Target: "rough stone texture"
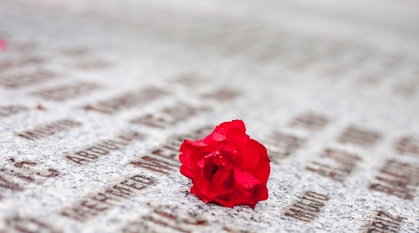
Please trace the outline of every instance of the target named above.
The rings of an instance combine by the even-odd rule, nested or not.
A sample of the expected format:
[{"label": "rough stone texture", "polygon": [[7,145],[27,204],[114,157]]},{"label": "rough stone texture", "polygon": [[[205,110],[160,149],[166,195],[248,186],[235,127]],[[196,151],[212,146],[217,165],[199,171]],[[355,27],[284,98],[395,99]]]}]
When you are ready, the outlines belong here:
[{"label": "rough stone texture", "polygon": [[[394,217],[386,218],[388,229],[403,232],[419,232],[418,218],[419,150],[419,4],[415,1],[281,1],[202,1],[83,1],[32,1],[0,0],[0,39],[6,42],[5,50],[0,52],[0,230],[7,232],[313,232],[365,232],[379,225],[380,210]],[[258,204],[254,210],[247,207],[224,208],[215,204],[205,204],[189,193],[190,182],[178,172],[179,164],[166,153],[177,153],[163,146],[177,143],[187,135],[199,135],[194,130],[236,118],[244,119],[251,136],[266,143],[272,159],[272,170],[268,185],[270,198]],[[127,184],[127,178],[139,175],[154,179],[156,183],[121,197],[113,196],[80,222],[61,213],[111,189],[115,185]],[[120,133],[129,131],[141,133],[145,136],[103,153],[90,161],[81,165],[68,160],[67,156],[108,140],[117,140]],[[65,130],[55,129],[34,141],[19,137],[19,133],[63,119],[69,119],[82,124]],[[291,208],[297,208],[300,198],[305,205],[311,204],[310,221],[304,222],[286,215]],[[39,92],[64,87],[62,97],[47,98]],[[143,89],[152,86],[166,93],[156,97],[144,97]],[[320,202],[307,201],[307,190],[328,196]],[[142,167],[151,158],[166,162],[164,168]],[[377,182],[394,188],[385,192],[370,189]],[[108,113],[94,109],[105,101],[114,111]],[[328,173],[318,174],[319,164],[337,168]],[[342,152],[334,157],[324,151],[328,148]],[[89,88],[78,87],[76,83],[88,83]],[[387,181],[378,181],[376,177],[387,177]],[[157,153],[158,148],[167,156]]]}]

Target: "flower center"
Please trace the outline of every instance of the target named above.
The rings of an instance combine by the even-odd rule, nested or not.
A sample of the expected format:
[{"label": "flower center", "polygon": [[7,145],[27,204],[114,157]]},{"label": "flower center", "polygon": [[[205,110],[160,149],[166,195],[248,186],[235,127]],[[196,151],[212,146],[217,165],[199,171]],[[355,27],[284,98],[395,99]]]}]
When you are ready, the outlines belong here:
[{"label": "flower center", "polygon": [[218,171],[219,167],[215,165],[214,164],[213,170],[213,174],[214,174]]}]

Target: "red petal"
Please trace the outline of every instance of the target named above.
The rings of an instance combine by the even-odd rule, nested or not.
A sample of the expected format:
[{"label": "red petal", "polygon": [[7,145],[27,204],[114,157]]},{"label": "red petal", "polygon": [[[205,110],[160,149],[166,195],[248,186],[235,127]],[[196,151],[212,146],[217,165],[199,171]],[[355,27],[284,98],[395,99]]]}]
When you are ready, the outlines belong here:
[{"label": "red petal", "polygon": [[256,169],[255,169],[253,174],[263,183],[266,183],[268,180],[270,173],[270,162],[260,161]]},{"label": "red petal", "polygon": [[180,173],[185,176],[191,179],[193,179],[196,175],[196,173],[191,169],[190,169],[187,167],[183,165],[180,168]]},{"label": "red petal", "polygon": [[212,133],[207,136],[202,140],[206,143],[215,142],[213,141],[218,142],[222,141],[226,139],[226,134],[229,130],[234,129],[236,129],[244,133],[246,130],[244,123],[242,120],[234,120],[230,122],[224,122],[217,126],[215,128]]},{"label": "red petal", "polygon": [[187,167],[192,167],[193,164],[191,163],[191,159],[189,154],[183,154],[183,153],[179,155],[179,161],[184,165],[189,166]]},{"label": "red petal", "polygon": [[207,178],[203,175],[205,174],[197,174],[193,180],[192,181],[195,186],[196,189],[199,193],[199,197],[202,199],[211,200],[214,196],[218,195],[212,190],[212,185],[211,181],[207,180]]},{"label": "red petal", "polygon": [[214,202],[226,207],[232,208],[236,204],[237,198],[237,196],[232,192],[230,192],[225,194],[217,196],[217,197],[211,200],[211,202]]},{"label": "red petal", "polygon": [[214,152],[207,154],[201,158],[200,158],[198,162],[196,163],[198,167],[202,169],[203,168],[206,166],[207,166],[208,161],[211,160],[212,165],[213,163],[213,161],[212,160],[215,155],[216,157],[217,151],[214,151]]},{"label": "red petal", "polygon": [[220,150],[214,158],[214,162],[218,167],[229,170],[233,169],[235,164],[238,164],[239,160],[238,159],[239,156],[236,154],[231,153],[223,150]]},{"label": "red petal", "polygon": [[266,187],[266,185],[262,184],[255,186],[251,193],[252,194],[247,197],[240,197],[240,198],[237,202],[237,204],[243,205],[247,205],[252,208],[254,208],[257,203],[262,200],[266,200],[268,197],[268,191]]},{"label": "red petal", "polygon": [[268,193],[268,189],[267,189],[266,185],[262,186],[261,185],[260,191],[259,200],[267,200],[269,195]]},{"label": "red petal", "polygon": [[215,132],[222,134],[226,134],[230,129],[237,129],[241,131],[241,132],[245,132],[246,130],[244,122],[241,120],[234,120],[230,122],[224,122],[217,126],[214,131]]},{"label": "red petal", "polygon": [[265,162],[270,162],[270,160],[268,156],[266,147],[264,145],[253,139],[250,139],[251,142],[254,150],[258,152],[256,153],[260,156],[260,160],[267,161]]},{"label": "red petal", "polygon": [[234,178],[236,185],[238,185],[243,188],[248,189],[250,189],[259,184],[261,184],[261,183],[256,177],[249,173],[240,171],[239,170],[235,170],[234,173]]},{"label": "red petal", "polygon": [[210,202],[209,201],[209,199],[208,199],[200,193],[196,187],[197,186],[192,186],[190,190],[190,192],[198,197],[203,201],[206,203]]},{"label": "red petal", "polygon": [[235,147],[237,150],[237,152],[240,156],[241,160],[240,164],[237,164],[242,170],[251,171],[256,167],[259,162],[260,157],[259,153],[260,153],[258,144],[256,144],[254,140],[250,139],[251,138],[247,135],[237,130],[230,130],[227,135],[228,141],[232,143]]},{"label": "red petal", "polygon": [[183,154],[184,153],[188,154],[193,153],[199,149],[200,149],[207,146],[208,145],[201,141],[195,141],[187,139],[186,138],[182,144],[181,143],[180,150]]},{"label": "red petal", "polygon": [[238,129],[244,132],[246,131],[246,128],[244,122],[241,120],[238,119],[236,120],[231,121],[229,125],[231,129],[232,128]]},{"label": "red petal", "polygon": [[213,188],[219,193],[224,193],[231,190],[231,186],[232,187],[234,183],[233,172],[232,170],[228,170],[221,168],[214,174],[213,179]]}]

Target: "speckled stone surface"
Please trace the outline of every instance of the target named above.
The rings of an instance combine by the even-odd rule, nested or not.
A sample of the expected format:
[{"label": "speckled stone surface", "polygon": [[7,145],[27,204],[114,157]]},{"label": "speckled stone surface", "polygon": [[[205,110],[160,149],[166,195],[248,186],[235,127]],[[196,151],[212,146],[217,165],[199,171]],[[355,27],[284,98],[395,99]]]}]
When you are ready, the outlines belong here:
[{"label": "speckled stone surface", "polygon": [[[194,2],[181,0],[171,1],[106,1],[0,0],[0,39],[6,42],[5,50],[0,53],[0,232],[345,232],[364,232],[376,230],[419,232],[419,119],[419,4],[415,1],[286,1],[214,1]],[[254,210],[247,207],[226,208],[215,204],[205,204],[189,192],[190,181],[179,173],[174,148],[185,137],[203,135],[196,132],[200,128],[213,127],[221,122],[237,118],[245,120],[249,135],[267,145],[272,161],[268,200],[259,203]],[[95,145],[101,147],[86,162],[76,163],[67,156],[75,156]],[[115,190],[115,185],[122,185],[130,191],[98,201],[105,192]],[[41,136],[31,139],[19,135],[33,129],[41,130]],[[303,211],[307,217],[289,216],[293,208]],[[326,197],[314,203],[308,192],[313,192]],[[155,168],[147,158],[158,159],[164,167]],[[110,140],[118,141],[106,152],[103,145]],[[142,188],[127,188],[128,182],[137,182]],[[147,94],[144,88],[154,88],[153,94],[162,91],[161,95]],[[63,126],[62,120],[72,120],[72,126]]]}]

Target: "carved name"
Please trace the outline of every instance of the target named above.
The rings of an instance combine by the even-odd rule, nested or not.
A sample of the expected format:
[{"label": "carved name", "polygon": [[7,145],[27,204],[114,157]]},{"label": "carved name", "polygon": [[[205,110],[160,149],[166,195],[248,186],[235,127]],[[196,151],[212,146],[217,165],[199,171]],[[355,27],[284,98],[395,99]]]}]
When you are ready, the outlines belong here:
[{"label": "carved name", "polygon": [[327,116],[318,113],[309,112],[305,113],[304,113],[297,116],[291,121],[290,126],[299,128],[303,128],[311,130],[320,130],[324,128],[330,121]]},{"label": "carved name", "polygon": [[[37,219],[30,217],[23,217],[17,216],[15,217],[11,217],[6,219],[5,224],[6,222],[6,232],[32,233],[61,233],[62,231],[56,228]],[[4,232],[2,231],[0,230],[0,232]]]},{"label": "carved name", "polygon": [[138,105],[147,103],[157,99],[170,93],[169,92],[160,88],[154,87],[149,87],[137,91],[127,92],[108,99],[97,102],[97,103],[85,105],[84,109],[92,111],[95,111],[107,114],[111,114],[119,111],[123,109],[128,109],[134,107]]},{"label": "carved name", "polygon": [[19,68],[21,69],[28,66],[39,65],[43,64],[46,61],[43,58],[34,56],[24,56],[13,60],[11,59],[5,60],[0,62],[0,72],[3,72],[12,69]]},{"label": "carved name", "polygon": [[380,134],[377,132],[370,130],[369,130],[354,126],[350,126],[338,137],[338,141],[341,143],[347,144],[353,144],[361,146],[374,146],[381,138]]},{"label": "carved name", "polygon": [[0,106],[0,118],[7,117],[23,112],[28,110],[28,108],[24,106],[18,105],[10,105],[8,106]]},{"label": "carved name", "polygon": [[81,222],[85,222],[99,215],[104,213],[112,208],[121,204],[126,200],[135,195],[138,195],[142,190],[155,184],[157,181],[153,178],[137,174],[139,175],[133,175],[129,177],[124,179],[116,184],[111,185],[100,192],[89,195],[84,197],[70,207],[64,208],[60,213],[64,216],[75,220]]},{"label": "carved name", "polygon": [[302,147],[306,140],[306,139],[292,135],[274,131],[265,141],[264,139],[264,144],[268,150],[268,154],[271,159],[273,163],[278,163],[282,160],[296,152],[296,151]]},{"label": "carved name", "polygon": [[172,232],[179,232],[184,233],[197,232],[200,228],[205,227],[208,223],[208,221],[200,215],[185,208],[182,208],[174,205],[154,204],[147,204],[152,208],[151,212],[147,214],[142,216],[137,220],[130,223],[121,231],[127,233],[138,233],[154,231],[163,232],[170,230]]},{"label": "carved name", "polygon": [[395,148],[398,153],[402,155],[408,155],[419,156],[419,139],[412,136],[407,136],[399,139],[396,143],[396,144]]},{"label": "carved name", "polygon": [[187,74],[182,74],[170,80],[171,82],[172,83],[181,84],[181,85],[189,88],[190,87],[195,87],[203,84],[207,82],[207,80],[200,77],[198,74],[189,73]]},{"label": "carved name", "polygon": [[2,86],[6,88],[14,89],[35,85],[40,84],[50,80],[57,77],[56,76],[52,71],[42,70],[35,70],[37,71],[29,72],[31,73],[26,72],[11,74],[4,74],[0,75],[0,86]]},{"label": "carved name", "polygon": [[387,212],[383,211],[377,211],[377,212],[374,218],[371,223],[368,227],[366,232],[369,233],[379,233],[377,232],[384,233],[394,233],[399,231],[404,218],[400,216],[394,216]]},{"label": "carved name", "polygon": [[63,101],[68,99],[75,98],[88,94],[100,88],[99,84],[83,82],[78,83],[65,85],[44,89],[31,93],[34,95],[39,96],[45,99],[57,101]]},{"label": "carved name", "polygon": [[219,102],[224,102],[231,101],[239,97],[240,95],[241,94],[237,91],[232,89],[226,88],[220,88],[210,92],[202,94],[201,93],[201,97],[205,99],[213,99]]},{"label": "carved name", "polygon": [[357,155],[344,151],[332,149],[325,149],[321,154],[319,161],[313,161],[305,168],[308,170],[327,177],[331,178],[336,181],[343,182],[348,175],[351,174],[361,160],[361,158]]},{"label": "carved name", "polygon": [[374,182],[368,187],[372,190],[382,192],[391,195],[396,196],[400,198],[408,200],[412,200],[415,196],[416,189],[419,184],[419,167],[412,164],[402,162],[392,159],[388,159],[390,160],[386,160],[384,166],[379,170],[379,174],[375,178]]},{"label": "carved name", "polygon": [[36,166],[39,165],[35,162],[27,160],[19,161],[12,157],[8,161],[10,166],[5,166],[0,169],[0,187],[14,192],[19,191],[23,191],[27,185],[32,184],[42,184],[46,179],[55,177],[61,174],[56,170],[52,168],[42,169],[37,169]]},{"label": "carved name", "polygon": [[140,167],[149,170],[160,173],[160,174],[167,175],[174,171],[179,169],[180,163],[178,159],[179,153],[179,149],[182,142],[187,138],[198,139],[207,134],[210,128],[206,126],[193,131],[186,135],[177,136],[173,137],[168,140],[159,148],[151,151],[151,152],[130,162],[135,166]]},{"label": "carved name", "polygon": [[73,130],[71,129],[79,127],[83,124],[82,123],[74,120],[68,119],[64,119],[56,121],[55,121],[51,123],[39,126],[33,129],[24,131],[19,133],[17,133],[17,136],[33,141],[45,138],[54,135],[58,133]]},{"label": "carved name", "polygon": [[124,131],[119,133],[118,133],[116,137],[112,139],[104,140],[99,141],[88,147],[84,149],[70,154],[66,156],[67,159],[77,164],[81,165],[98,160],[100,158],[109,154],[114,151],[120,150],[146,137],[145,135],[135,131]]},{"label": "carved name", "polygon": [[173,125],[191,118],[203,112],[210,111],[210,107],[200,106],[196,106],[188,104],[182,103],[176,103],[175,105],[163,108],[158,112],[149,114],[143,116],[137,117],[129,121],[133,124],[147,126],[155,128],[164,128]]},{"label": "carved name", "polygon": [[329,197],[323,194],[318,193],[311,191],[306,191],[303,196],[302,196],[295,202],[289,207],[287,209],[284,214],[289,217],[305,222],[309,222],[315,219],[320,213],[324,208],[325,205],[329,199]]}]

